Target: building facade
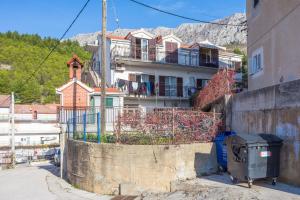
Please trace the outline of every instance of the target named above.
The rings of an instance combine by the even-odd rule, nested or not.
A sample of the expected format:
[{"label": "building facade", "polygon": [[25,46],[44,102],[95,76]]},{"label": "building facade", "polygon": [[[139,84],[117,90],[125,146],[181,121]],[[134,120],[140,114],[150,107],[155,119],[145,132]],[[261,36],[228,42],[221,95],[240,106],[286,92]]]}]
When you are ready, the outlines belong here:
[{"label": "building facade", "polygon": [[[58,116],[58,122],[63,125],[62,130],[65,131],[66,129],[66,124],[76,118],[80,125],[82,123],[82,118],[84,114],[89,115],[92,123],[95,124],[96,116],[97,113],[100,112],[101,100],[101,88],[97,87],[91,87],[84,81],[82,77],[84,73],[83,68],[83,64],[75,54],[67,63],[69,70],[69,80],[67,83],[56,89],[56,93],[60,96],[60,104],[58,107],[57,118]],[[119,108],[123,107],[123,93],[118,89],[114,87],[106,87],[106,118],[110,119],[116,116],[115,113],[115,108]],[[113,126],[109,123],[107,123],[107,129],[111,130]],[[95,83],[91,85],[98,85]]]},{"label": "building facade", "polygon": [[[202,42],[191,45],[184,45],[181,40],[173,34],[165,36],[156,36],[142,29],[136,31],[130,32],[127,36],[123,37],[110,35],[107,38],[107,67],[106,72],[107,84],[118,88],[125,93],[124,102],[124,106],[161,107],[189,107],[191,96],[206,85],[208,80],[218,71],[220,65],[219,54],[219,50],[225,50],[225,48],[213,44],[206,40]],[[94,48],[93,57],[93,65],[92,69],[99,75],[101,74],[101,49],[101,45]],[[229,64],[224,62],[227,66]]]},{"label": "building facade", "polygon": [[298,51],[299,51],[300,38],[298,33],[300,29],[300,4],[299,0],[290,0],[286,1],[278,0],[247,0],[247,12],[248,34],[248,43],[247,41],[249,59],[248,63],[249,75],[249,90],[254,90],[298,79],[300,78],[300,59]]},{"label": "building facade", "polygon": [[[59,144],[59,140],[60,128],[57,122],[57,104],[52,104],[40,105],[34,104],[30,105],[20,104],[16,104],[14,117],[15,121],[15,146],[27,146],[47,144]],[[3,104],[2,105],[0,101],[0,105],[2,111],[0,114],[0,146],[11,146],[11,104]],[[4,95],[9,97],[10,102],[10,95]]]}]

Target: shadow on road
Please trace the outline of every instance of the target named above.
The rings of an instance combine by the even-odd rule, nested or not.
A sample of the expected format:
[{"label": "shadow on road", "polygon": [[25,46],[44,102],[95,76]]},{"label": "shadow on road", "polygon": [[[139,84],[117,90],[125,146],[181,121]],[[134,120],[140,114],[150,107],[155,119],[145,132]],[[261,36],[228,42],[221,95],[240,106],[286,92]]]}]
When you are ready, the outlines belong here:
[{"label": "shadow on road", "polygon": [[48,163],[44,165],[39,165],[38,168],[43,169],[48,171],[54,175],[58,177],[60,176],[60,169],[61,168],[57,167],[51,163]]}]

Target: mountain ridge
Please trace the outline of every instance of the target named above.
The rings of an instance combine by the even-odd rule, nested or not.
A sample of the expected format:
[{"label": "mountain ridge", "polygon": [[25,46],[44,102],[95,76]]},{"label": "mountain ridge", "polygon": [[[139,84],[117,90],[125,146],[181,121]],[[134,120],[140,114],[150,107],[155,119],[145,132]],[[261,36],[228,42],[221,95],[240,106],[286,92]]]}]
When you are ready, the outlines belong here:
[{"label": "mountain ridge", "polygon": [[[195,42],[199,42],[207,39],[208,40],[218,45],[242,44],[245,45],[247,36],[246,35],[245,27],[241,26],[230,26],[233,25],[237,25],[241,24],[246,21],[246,15],[242,13],[236,13],[232,15],[215,21],[214,22],[230,25],[220,25],[200,23],[184,23],[174,28],[159,26],[155,28],[143,28],[147,31],[155,35],[160,35],[164,36],[172,33],[179,37],[183,42],[187,44],[191,44]],[[96,32],[92,33],[80,33],[68,39],[79,42],[80,45],[83,46],[87,44],[93,44],[98,36],[102,32]],[[108,33],[119,36],[124,36],[128,34],[128,33],[138,29],[128,29],[117,29]]]}]

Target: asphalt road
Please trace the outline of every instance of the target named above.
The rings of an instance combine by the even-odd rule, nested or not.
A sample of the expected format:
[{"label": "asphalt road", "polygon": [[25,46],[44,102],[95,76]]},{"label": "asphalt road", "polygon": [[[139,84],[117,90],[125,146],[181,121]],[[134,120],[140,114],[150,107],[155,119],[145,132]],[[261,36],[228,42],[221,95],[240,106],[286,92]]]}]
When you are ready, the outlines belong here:
[{"label": "asphalt road", "polygon": [[59,173],[59,169],[53,165],[47,162],[42,163],[35,163],[31,166],[23,165],[19,166],[18,165],[16,169],[12,169],[0,171],[0,199],[3,200],[84,200],[107,200],[112,198],[108,196],[99,195],[92,193],[87,192],[77,189],[73,187],[63,180],[62,180],[57,176]]}]

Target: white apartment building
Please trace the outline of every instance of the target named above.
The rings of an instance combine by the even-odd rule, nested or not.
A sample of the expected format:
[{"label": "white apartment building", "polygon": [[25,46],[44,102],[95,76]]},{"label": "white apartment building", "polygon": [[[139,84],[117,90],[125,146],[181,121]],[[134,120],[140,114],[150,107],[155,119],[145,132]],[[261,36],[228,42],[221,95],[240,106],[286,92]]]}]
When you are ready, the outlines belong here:
[{"label": "white apartment building", "polygon": [[[124,37],[109,35],[107,38],[107,62],[106,77],[108,85],[118,87],[125,93],[124,102],[124,106],[161,107],[190,107],[190,97],[203,87],[219,69],[219,50],[225,51],[225,48],[213,44],[207,40],[202,42],[189,45],[185,45],[179,38],[172,34],[165,36],[156,36],[142,29],[130,33]],[[93,49],[93,65],[92,69],[99,75],[101,74],[101,47],[97,45],[88,49]],[[99,37],[97,41],[101,41]]]},{"label": "white apartment building", "polygon": [[[55,104],[41,105],[25,105],[15,104],[15,113],[14,117],[15,121],[15,145],[18,146],[39,145],[44,144],[59,144],[59,140],[60,128],[57,122],[57,106],[59,106]],[[0,106],[1,110],[0,115],[0,146],[7,146],[11,145],[11,125],[10,116],[11,112],[10,97],[9,95],[0,95]],[[1,101],[1,99],[7,98],[8,96],[8,101]]]}]

